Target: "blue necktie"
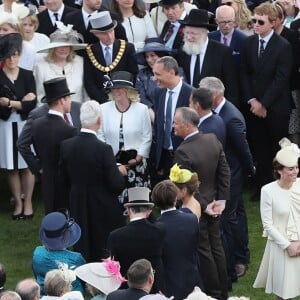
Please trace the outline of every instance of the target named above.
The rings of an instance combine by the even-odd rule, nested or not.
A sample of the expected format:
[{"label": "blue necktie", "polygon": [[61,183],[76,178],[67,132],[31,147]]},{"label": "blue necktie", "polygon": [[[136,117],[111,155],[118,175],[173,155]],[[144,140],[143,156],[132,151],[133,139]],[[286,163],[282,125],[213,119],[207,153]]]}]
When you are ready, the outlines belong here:
[{"label": "blue necktie", "polygon": [[172,122],[172,95],[174,92],[170,90],[169,92],[168,90],[169,95],[167,105],[165,117],[165,121],[164,136],[163,148],[168,149],[170,148],[171,144],[171,140]]},{"label": "blue necktie", "polygon": [[105,49],[105,54],[104,59],[105,57],[106,65],[109,66],[112,62],[112,60],[110,51],[110,47],[108,46],[106,46]]}]

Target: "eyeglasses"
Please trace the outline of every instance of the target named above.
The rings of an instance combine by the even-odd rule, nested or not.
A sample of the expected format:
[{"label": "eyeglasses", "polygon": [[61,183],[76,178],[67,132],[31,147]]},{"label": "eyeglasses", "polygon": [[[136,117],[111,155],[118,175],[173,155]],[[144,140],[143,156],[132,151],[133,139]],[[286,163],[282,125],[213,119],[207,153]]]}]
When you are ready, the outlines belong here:
[{"label": "eyeglasses", "polygon": [[254,18],[252,18],[252,22],[253,24],[257,24],[261,26],[263,26],[265,23],[265,21]]},{"label": "eyeglasses", "polygon": [[228,1],[230,2],[225,2],[220,4],[220,6],[225,6],[223,5],[232,6],[233,4],[233,2],[232,2]]},{"label": "eyeglasses", "polygon": [[231,20],[227,20],[229,21],[220,21],[216,22],[220,25],[224,25],[231,24],[235,21]]}]

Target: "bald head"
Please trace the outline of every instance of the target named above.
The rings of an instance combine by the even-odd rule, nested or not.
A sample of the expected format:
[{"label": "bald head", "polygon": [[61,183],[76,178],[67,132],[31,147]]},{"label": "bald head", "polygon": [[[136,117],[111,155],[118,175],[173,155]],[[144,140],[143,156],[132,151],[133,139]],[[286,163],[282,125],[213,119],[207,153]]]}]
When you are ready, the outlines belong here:
[{"label": "bald head", "polygon": [[219,28],[223,35],[226,35],[230,33],[233,29],[235,25],[235,12],[233,8],[231,6],[223,5],[224,6],[219,6],[216,10],[216,21],[219,26]]},{"label": "bald head", "polygon": [[35,279],[29,278],[27,279],[25,279],[19,282],[16,287],[16,292],[20,295],[22,300],[38,300],[40,297],[40,288],[38,284]]}]

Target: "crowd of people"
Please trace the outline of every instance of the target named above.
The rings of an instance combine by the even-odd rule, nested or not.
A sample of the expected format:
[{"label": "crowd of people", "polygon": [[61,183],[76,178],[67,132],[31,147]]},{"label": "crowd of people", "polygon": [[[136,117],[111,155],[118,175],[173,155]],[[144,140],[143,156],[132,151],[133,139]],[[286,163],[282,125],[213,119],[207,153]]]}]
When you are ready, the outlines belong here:
[{"label": "crowd of people", "polygon": [[[93,299],[227,299],[233,283],[246,274],[250,259],[247,218],[243,201],[244,182],[251,178],[252,201],[261,201],[261,216],[267,244],[254,287],[263,287],[267,293],[274,293],[278,299],[290,299],[300,295],[297,274],[300,269],[300,223],[298,167],[300,136],[300,10],[293,1],[229,0],[160,0],[30,0],[17,3],[12,0],[3,0],[0,9],[0,168],[6,170],[14,207],[11,216],[13,221],[34,219],[32,199],[35,182],[41,180],[41,197],[46,211],[39,232],[42,245],[35,248],[32,258],[34,279],[26,279],[17,285],[16,292],[8,291],[0,296],[0,300],[11,300],[41,298],[82,299],[85,287]],[[0,288],[5,275],[4,267],[0,264]],[[152,211],[154,204],[160,212],[159,218]]]}]

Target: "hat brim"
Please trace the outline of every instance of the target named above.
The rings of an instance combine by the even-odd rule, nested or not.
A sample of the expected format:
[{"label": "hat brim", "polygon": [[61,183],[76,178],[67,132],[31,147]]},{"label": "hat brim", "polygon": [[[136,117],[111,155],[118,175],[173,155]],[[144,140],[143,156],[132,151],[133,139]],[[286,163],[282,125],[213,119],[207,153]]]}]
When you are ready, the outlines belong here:
[{"label": "hat brim", "polygon": [[48,98],[45,96],[41,98],[41,103],[50,103],[55,101],[63,97],[64,97],[75,94],[74,92],[70,92],[70,93],[63,94],[55,97],[56,98]]},{"label": "hat brim", "polygon": [[201,23],[197,24],[193,23],[190,23],[186,20],[179,20],[178,22],[183,25],[186,26],[201,28],[205,28],[209,30],[210,31],[216,30],[217,29],[217,25],[206,23]]},{"label": "hat brim", "polygon": [[115,20],[113,20],[111,24],[107,26],[99,28],[96,28],[90,29],[90,32],[93,33],[106,32],[114,29],[117,25],[117,21]]},{"label": "hat brim", "polygon": [[177,52],[175,51],[177,50],[173,49],[163,48],[151,46],[149,47],[145,46],[143,49],[135,53],[134,56],[137,63],[141,65],[147,65],[147,63],[144,56],[146,52],[166,52],[166,55],[172,55]]},{"label": "hat brim", "polygon": [[51,49],[61,47],[72,47],[74,51],[75,50],[79,50],[84,49],[86,48],[88,44],[76,44],[60,42],[52,42],[54,43],[50,43],[45,47],[38,50],[37,53],[45,53],[49,51],[49,49]]},{"label": "hat brim", "polygon": [[150,208],[154,207],[154,203],[148,202],[150,203],[140,202],[141,203],[137,202],[132,203],[128,202],[129,203],[126,203],[122,206],[127,207],[142,206],[148,206]]},{"label": "hat brim", "polygon": [[173,1],[172,3],[165,4],[163,0],[159,1],[158,0],[158,5],[164,7],[170,7],[182,2],[184,1],[182,0]]},{"label": "hat brim", "polygon": [[81,231],[80,226],[76,223],[74,222],[68,229],[64,231],[64,232],[61,236],[53,238],[48,238],[45,233],[45,232],[42,227],[41,227],[39,231],[39,235],[40,239],[45,247],[51,250],[61,250],[72,246],[79,240],[81,235]]},{"label": "hat brim", "polygon": [[121,283],[115,279],[115,277],[105,269],[103,263],[89,263],[78,267],[75,269],[75,273],[77,277],[78,277],[85,282],[96,288],[102,292],[106,295],[116,290],[120,287]]}]

